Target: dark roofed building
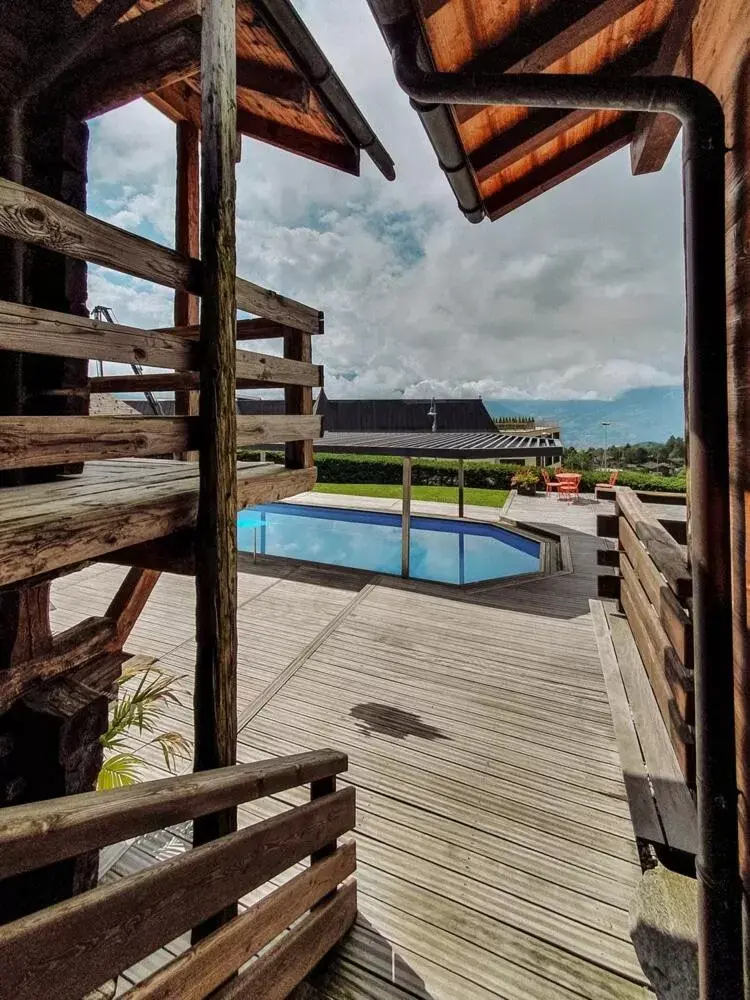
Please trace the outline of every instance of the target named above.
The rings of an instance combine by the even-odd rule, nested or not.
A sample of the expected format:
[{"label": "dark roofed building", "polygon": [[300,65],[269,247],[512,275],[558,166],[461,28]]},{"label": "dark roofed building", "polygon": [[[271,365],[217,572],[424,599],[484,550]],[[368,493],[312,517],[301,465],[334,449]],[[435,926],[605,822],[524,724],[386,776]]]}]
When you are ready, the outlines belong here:
[{"label": "dark roofed building", "polygon": [[471,399],[353,399],[331,400],[321,391],[315,412],[323,417],[324,433],[389,433],[402,432],[421,433],[433,431],[448,432],[496,431],[495,425],[481,398]]},{"label": "dark roofed building", "polygon": [[[244,415],[285,415],[285,403],[283,398],[275,399],[251,398],[237,397],[237,414]],[[142,414],[147,415],[153,415],[153,410],[147,399],[130,399],[126,401],[127,405]],[[159,404],[162,414],[168,416],[175,415],[174,399],[159,399]]]}]

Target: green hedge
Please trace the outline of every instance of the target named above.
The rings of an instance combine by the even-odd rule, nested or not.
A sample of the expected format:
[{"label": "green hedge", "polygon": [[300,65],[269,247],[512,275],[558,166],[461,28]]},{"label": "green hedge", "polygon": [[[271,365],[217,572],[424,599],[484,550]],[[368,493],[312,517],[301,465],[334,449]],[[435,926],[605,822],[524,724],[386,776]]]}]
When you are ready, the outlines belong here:
[{"label": "green hedge", "polygon": [[[317,453],[318,481],[322,483],[363,483],[400,484],[402,480],[402,461],[399,457]],[[465,462],[465,487],[485,489],[510,489],[512,476],[518,471],[529,467],[469,460]],[[457,486],[457,474],[458,462],[454,460],[415,459],[413,463],[413,483],[417,485],[438,486]],[[659,476],[654,474],[622,471],[617,483],[634,489],[670,492],[685,492],[685,478]],[[604,478],[602,471],[584,471],[580,489],[584,492],[593,492],[595,484]],[[258,460],[258,450],[239,449],[240,460]],[[267,460],[282,462],[284,457],[278,453],[267,453]]]}]

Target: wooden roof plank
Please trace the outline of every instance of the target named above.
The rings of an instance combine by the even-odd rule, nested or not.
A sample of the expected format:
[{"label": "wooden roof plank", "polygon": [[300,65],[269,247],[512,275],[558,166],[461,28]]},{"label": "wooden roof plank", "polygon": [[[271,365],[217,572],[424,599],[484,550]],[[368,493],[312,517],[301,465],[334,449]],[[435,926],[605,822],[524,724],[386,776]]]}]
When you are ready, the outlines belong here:
[{"label": "wooden roof plank", "polygon": [[[506,38],[479,54],[462,68],[467,71],[518,72],[541,72],[641,4],[644,0],[581,0],[575,3],[552,3]],[[458,105],[455,110],[457,119],[461,125],[469,121],[484,110],[483,105]]]},{"label": "wooden roof plank", "polygon": [[[662,168],[681,128],[680,122],[673,115],[641,113],[638,117],[631,147],[631,168],[634,175],[658,171]],[[663,36],[659,52],[651,71],[654,75],[684,74],[687,69],[687,60],[684,52],[699,5],[699,0],[675,0],[674,7]]]},{"label": "wooden roof plank", "polygon": [[[494,137],[472,152],[469,159],[480,183],[582,122],[593,114],[590,110],[544,109],[532,113],[499,135]],[[661,32],[656,32],[632,47],[623,55],[602,67],[596,75],[607,76],[617,76],[633,74],[646,70],[654,61],[658,53],[661,40]]]},{"label": "wooden roof plank", "polygon": [[541,166],[502,188],[499,192],[485,201],[488,217],[494,221],[519,207],[538,195],[554,187],[626,145],[630,141],[635,123],[635,116],[629,114],[618,117],[615,121]]},{"label": "wooden roof plank", "polygon": [[237,123],[239,131],[243,134],[343,171],[358,177],[360,170],[360,150],[347,143],[339,143],[309,134],[292,126],[266,118],[243,109],[237,109]]}]

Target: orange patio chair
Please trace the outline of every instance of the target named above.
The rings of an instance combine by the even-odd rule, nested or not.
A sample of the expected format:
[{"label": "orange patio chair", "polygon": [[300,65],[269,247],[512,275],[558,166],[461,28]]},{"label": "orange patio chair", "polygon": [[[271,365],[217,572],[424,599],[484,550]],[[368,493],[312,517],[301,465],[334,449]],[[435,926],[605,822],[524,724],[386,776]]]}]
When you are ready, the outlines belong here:
[{"label": "orange patio chair", "polygon": [[564,498],[569,499],[572,503],[579,494],[579,489],[582,476],[578,474],[574,476],[572,475],[559,483],[558,498],[560,501]]},{"label": "orange patio chair", "polygon": [[595,483],[595,488],[611,488],[615,486],[619,475],[619,470],[615,470],[611,472],[608,482]]},{"label": "orange patio chair", "polygon": [[558,482],[551,480],[548,472],[544,467],[540,467],[540,471],[545,485],[545,494],[550,495],[558,490],[560,484]]}]

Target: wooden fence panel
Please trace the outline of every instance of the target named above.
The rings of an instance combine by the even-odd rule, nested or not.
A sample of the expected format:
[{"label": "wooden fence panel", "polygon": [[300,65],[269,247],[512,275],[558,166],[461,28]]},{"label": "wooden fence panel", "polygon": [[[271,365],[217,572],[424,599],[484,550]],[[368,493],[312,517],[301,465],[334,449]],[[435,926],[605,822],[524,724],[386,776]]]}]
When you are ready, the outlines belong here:
[{"label": "wooden fence panel", "polygon": [[200,923],[350,829],[355,824],[355,789],[348,788],[221,838],[118,881],[94,889],[0,928],[0,981],[6,994],[17,1000],[37,1000],[41,996],[53,996],[58,1000],[75,1000]]},{"label": "wooden fence panel", "polygon": [[201,1000],[223,984],[229,977],[255,954],[291,925],[306,911],[336,891],[337,886],[356,870],[355,844],[351,841],[277,889],[129,992],[129,1000]]}]

